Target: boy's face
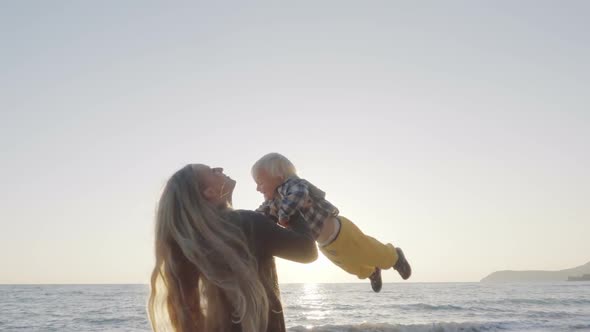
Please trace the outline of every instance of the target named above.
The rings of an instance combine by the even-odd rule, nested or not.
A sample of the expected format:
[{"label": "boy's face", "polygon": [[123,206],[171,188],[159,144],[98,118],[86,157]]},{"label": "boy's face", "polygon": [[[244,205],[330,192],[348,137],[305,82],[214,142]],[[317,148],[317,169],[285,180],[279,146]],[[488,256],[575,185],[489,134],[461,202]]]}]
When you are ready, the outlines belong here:
[{"label": "boy's face", "polygon": [[270,200],[275,198],[276,192],[277,187],[282,184],[283,180],[282,177],[272,176],[264,170],[260,170],[255,176],[254,179],[257,185],[257,191],[263,194],[265,200]]}]

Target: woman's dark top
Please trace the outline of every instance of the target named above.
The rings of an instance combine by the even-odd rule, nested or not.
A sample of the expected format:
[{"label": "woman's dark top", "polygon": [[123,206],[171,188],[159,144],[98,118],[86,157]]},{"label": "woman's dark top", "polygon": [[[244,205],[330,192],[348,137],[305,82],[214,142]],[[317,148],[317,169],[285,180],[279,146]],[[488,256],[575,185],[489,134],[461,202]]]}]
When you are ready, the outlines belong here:
[{"label": "woman's dark top", "polygon": [[[274,221],[263,215],[252,211],[238,210],[230,218],[241,224],[243,230],[248,240],[251,251],[258,261],[258,272],[269,298],[269,316],[267,332],[282,332],[286,331],[279,289],[274,256],[301,263],[309,263],[317,260],[317,248],[305,223],[301,220],[294,220],[290,222],[290,229],[286,229],[277,225]],[[232,332],[241,332],[241,326],[234,323]]]}]

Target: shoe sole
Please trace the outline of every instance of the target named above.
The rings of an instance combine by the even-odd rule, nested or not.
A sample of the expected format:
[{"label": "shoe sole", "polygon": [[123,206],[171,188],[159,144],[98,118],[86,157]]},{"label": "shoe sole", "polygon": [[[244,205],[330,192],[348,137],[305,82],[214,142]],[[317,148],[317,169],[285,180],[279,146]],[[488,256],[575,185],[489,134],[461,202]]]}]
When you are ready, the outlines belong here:
[{"label": "shoe sole", "polygon": [[405,270],[406,273],[404,273],[398,269],[394,269],[399,273],[403,280],[405,280],[409,279],[412,273],[412,270],[410,265],[407,260],[403,251],[401,248],[396,248],[396,250],[398,254],[398,263],[400,263],[406,267],[408,267],[400,270]]}]

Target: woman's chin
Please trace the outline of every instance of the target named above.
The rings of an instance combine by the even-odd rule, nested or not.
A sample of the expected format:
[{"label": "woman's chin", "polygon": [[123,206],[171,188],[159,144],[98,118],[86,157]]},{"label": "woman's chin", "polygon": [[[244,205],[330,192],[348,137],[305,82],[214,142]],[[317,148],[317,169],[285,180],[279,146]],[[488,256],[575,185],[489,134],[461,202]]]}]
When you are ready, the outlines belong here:
[{"label": "woman's chin", "polygon": [[236,185],[236,181],[228,177],[226,182],[225,185],[226,187],[231,188],[232,191],[234,189]]}]

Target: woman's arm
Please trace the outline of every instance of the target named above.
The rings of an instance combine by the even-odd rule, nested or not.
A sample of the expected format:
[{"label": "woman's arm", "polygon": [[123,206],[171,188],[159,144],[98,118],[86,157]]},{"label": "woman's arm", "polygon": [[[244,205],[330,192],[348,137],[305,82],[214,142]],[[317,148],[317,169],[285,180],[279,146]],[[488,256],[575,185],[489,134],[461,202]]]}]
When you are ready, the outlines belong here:
[{"label": "woman's arm", "polygon": [[269,218],[261,214],[247,211],[241,214],[243,219],[249,219],[252,226],[252,235],[256,246],[259,253],[267,254],[302,263],[309,263],[317,260],[317,248],[315,242],[304,223],[298,219],[294,219],[290,224],[291,228],[287,229],[279,226]]}]

